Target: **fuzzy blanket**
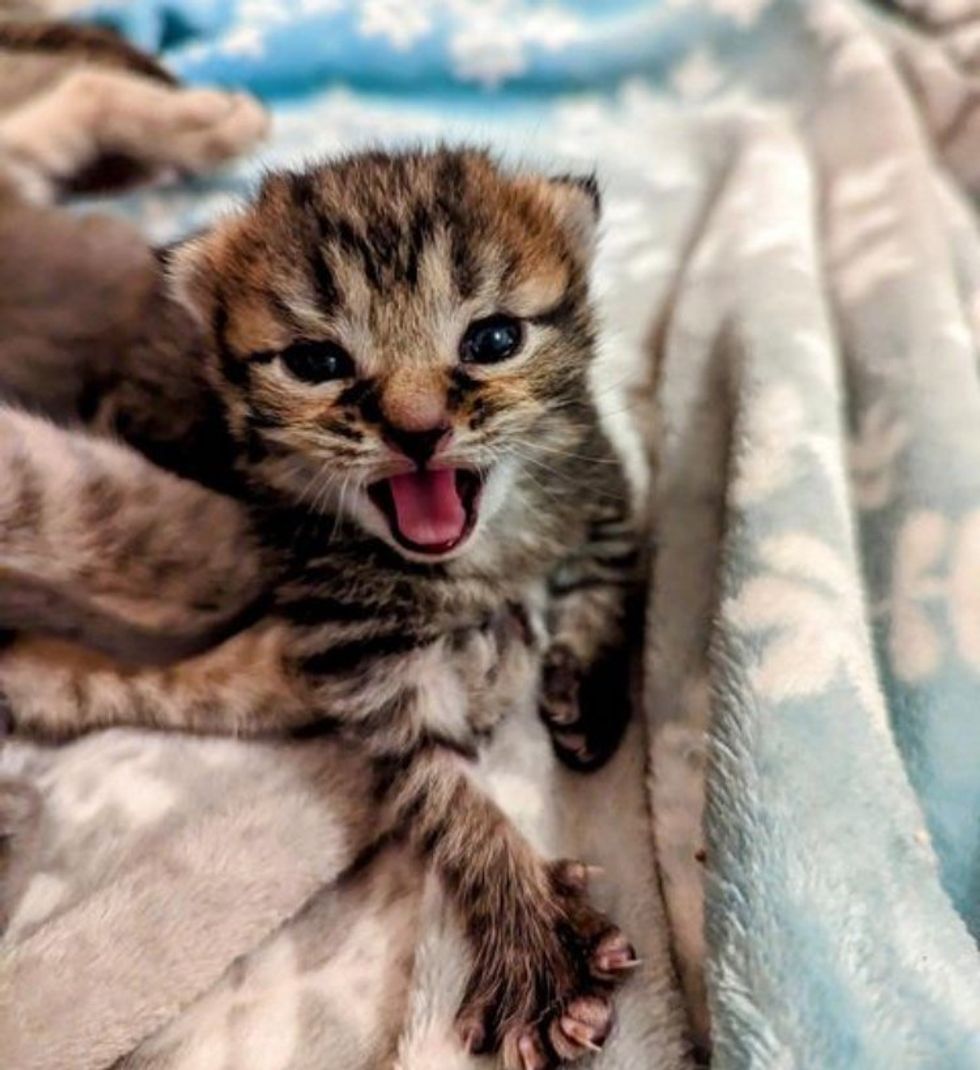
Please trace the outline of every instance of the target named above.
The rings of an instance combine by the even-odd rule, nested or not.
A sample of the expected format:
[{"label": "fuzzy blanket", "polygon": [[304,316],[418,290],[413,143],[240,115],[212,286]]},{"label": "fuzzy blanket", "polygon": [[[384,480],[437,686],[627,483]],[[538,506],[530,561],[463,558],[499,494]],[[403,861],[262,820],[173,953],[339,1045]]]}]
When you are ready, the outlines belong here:
[{"label": "fuzzy blanket", "polygon": [[[645,969],[622,993],[619,1025],[596,1069],[689,1067],[685,1006],[697,1037],[712,1033],[714,1066],[727,1069],[958,1070],[980,1067],[980,623],[980,231],[972,198],[980,179],[980,6],[969,0],[874,9],[844,0],[706,0],[702,3],[381,3],[322,0],[129,3],[113,16],[171,50],[175,68],[190,78],[237,80],[281,101],[267,164],[370,142],[477,136],[513,156],[563,168],[601,168],[607,221],[597,282],[609,339],[600,391],[612,418],[640,430],[639,474],[653,452],[656,546],[639,716],[611,766],[588,778],[557,770],[530,709],[516,712],[480,763],[488,788],[542,848],[606,865],[597,896],[640,946]],[[464,969],[460,941],[438,893],[396,844],[373,848],[370,828],[344,830],[345,798],[357,790],[357,767],[327,745],[277,746],[111,733],[55,750],[8,744],[0,763],[20,778],[7,789],[11,881],[24,890],[2,946],[0,1064],[22,1070],[165,1070],[468,1067],[449,1029]],[[202,223],[251,179],[249,167],[205,187],[147,194],[124,205],[159,239]],[[291,102],[286,96],[347,74],[349,84]],[[352,72],[351,55],[375,56]]]}]

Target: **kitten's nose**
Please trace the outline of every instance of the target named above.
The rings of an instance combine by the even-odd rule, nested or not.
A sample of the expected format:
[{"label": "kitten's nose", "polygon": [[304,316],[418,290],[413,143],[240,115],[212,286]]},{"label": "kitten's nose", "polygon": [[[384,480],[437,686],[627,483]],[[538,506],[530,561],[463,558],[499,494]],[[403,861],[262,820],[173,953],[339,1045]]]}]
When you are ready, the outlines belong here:
[{"label": "kitten's nose", "polygon": [[429,461],[450,432],[450,428],[444,425],[418,430],[411,430],[388,424],[384,431],[384,436],[387,442],[421,467]]}]

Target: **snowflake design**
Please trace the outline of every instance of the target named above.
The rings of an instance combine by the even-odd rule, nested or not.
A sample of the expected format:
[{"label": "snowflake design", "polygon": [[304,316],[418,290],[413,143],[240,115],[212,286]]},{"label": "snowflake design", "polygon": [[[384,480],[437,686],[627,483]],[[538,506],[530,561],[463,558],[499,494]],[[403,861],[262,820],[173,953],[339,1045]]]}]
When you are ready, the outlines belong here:
[{"label": "snowflake design", "polygon": [[887,717],[867,636],[859,575],[850,557],[804,531],[793,531],[764,540],[757,551],[763,570],[746,581],[736,597],[727,602],[727,615],[738,630],[764,638],[757,665],[752,670],[753,683],[763,697],[776,703],[798,698],[809,698],[826,692],[843,676],[851,685],[862,706],[879,729],[887,733]]},{"label": "snowflake design", "polygon": [[713,13],[728,18],[741,28],[747,28],[757,21],[763,10],[770,6],[773,0],[709,0],[709,8]]},{"label": "snowflake design", "polygon": [[274,0],[243,0],[239,13],[240,21],[247,24],[266,25],[289,22],[292,14],[287,4]]},{"label": "snowflake design", "polygon": [[298,10],[304,14],[330,14],[341,10],[347,5],[347,0],[298,0]]},{"label": "snowflake design", "polygon": [[219,53],[226,55],[261,57],[265,52],[265,41],[262,30],[258,25],[243,25],[224,35],[217,49]]},{"label": "snowflake design", "polygon": [[844,173],[832,183],[828,216],[830,261],[835,270],[832,279],[842,300],[849,304],[861,302],[876,292],[880,287],[911,270],[916,265],[911,252],[903,240],[896,188],[901,180],[901,167],[896,159],[886,158],[865,169]]},{"label": "snowflake design", "polygon": [[476,20],[453,34],[449,46],[455,74],[463,81],[477,82],[488,88],[495,88],[508,79],[522,73],[527,68],[523,37],[516,25],[507,30],[487,26],[484,20]]},{"label": "snowflake design", "polygon": [[556,7],[528,10],[525,3],[512,0],[492,0],[488,3],[477,0],[453,0],[452,7],[455,17],[455,25],[449,37],[449,49],[455,75],[464,81],[473,81],[492,88],[526,71],[529,63],[528,51],[533,45],[554,53],[584,37],[586,30],[578,19]]},{"label": "snowflake design", "polygon": [[937,612],[945,605],[956,651],[963,662],[975,671],[980,670],[980,510],[975,510],[956,522],[935,511],[918,511],[908,516],[898,534],[895,546],[890,610],[889,651],[894,672],[899,678],[911,683],[921,682],[937,671],[943,663],[945,652],[942,637],[934,621]]},{"label": "snowflake design", "polygon": [[359,30],[366,38],[380,37],[386,40],[398,51],[408,51],[422,38],[431,32],[434,25],[430,3],[420,2],[408,4],[400,0],[362,0]]},{"label": "snowflake design", "polygon": [[911,438],[910,428],[894,414],[886,401],[879,399],[860,413],[857,428],[850,445],[850,460],[851,476],[856,502],[861,509],[868,510],[881,509],[893,498],[896,482],[896,467],[899,457]]},{"label": "snowflake design", "polygon": [[723,79],[723,71],[713,52],[706,47],[700,47],[691,52],[670,74],[670,84],[686,100],[698,100],[709,96],[719,88]]},{"label": "snowflake design", "polygon": [[63,828],[82,828],[103,820],[107,814],[114,814],[131,829],[157,824],[171,812],[178,802],[178,794],[173,786],[155,772],[159,753],[152,745],[135,749],[130,735],[117,732],[88,747],[79,747],[54,772],[48,771],[39,781],[46,794],[47,806]]},{"label": "snowflake design", "polygon": [[785,380],[767,385],[752,403],[751,416],[744,429],[744,441],[739,455],[731,492],[733,502],[742,507],[753,505],[790,486],[810,464],[821,471],[831,489],[835,503],[842,512],[846,509],[840,457],[835,439],[826,431],[814,429],[807,420],[802,398],[797,387]]}]

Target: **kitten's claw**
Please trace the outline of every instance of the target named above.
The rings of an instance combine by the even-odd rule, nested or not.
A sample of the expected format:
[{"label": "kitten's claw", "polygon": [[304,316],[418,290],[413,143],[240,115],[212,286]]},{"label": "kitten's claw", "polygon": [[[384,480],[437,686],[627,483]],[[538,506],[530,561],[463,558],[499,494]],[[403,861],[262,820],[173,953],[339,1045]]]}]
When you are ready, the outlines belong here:
[{"label": "kitten's claw", "polygon": [[630,970],[640,965],[640,960],[636,957],[636,953],[623,934],[614,930],[600,940],[592,956],[591,967],[593,974],[601,979],[612,980],[621,972]]},{"label": "kitten's claw", "polygon": [[624,935],[588,903],[584,894],[591,867],[564,859],[549,866],[556,920],[551,929],[530,929],[511,946],[497,947],[477,964],[458,1023],[463,1038],[479,1038],[479,1045],[468,1044],[471,1053],[500,1050],[506,1070],[551,1070],[601,1049],[611,1030],[614,1016],[612,997],[615,985],[624,979],[636,955]]},{"label": "kitten's claw", "polygon": [[468,1017],[457,1022],[457,1028],[462,1046],[468,1054],[477,1055],[484,1052],[486,1040],[486,1032],[481,1022],[476,1017]]},{"label": "kitten's claw", "polygon": [[588,996],[576,1000],[566,1009],[564,1014],[550,1027],[556,1042],[563,1044],[568,1051],[566,1058],[577,1058],[581,1053],[576,1050],[582,1048],[589,1052],[600,1052],[612,1025],[612,1008],[607,999],[599,999],[594,996]]},{"label": "kitten's claw", "polygon": [[552,878],[557,885],[567,891],[578,894],[584,893],[592,880],[601,876],[604,872],[601,866],[589,865],[573,860],[562,860],[553,863],[551,868]]},{"label": "kitten's claw", "polygon": [[[516,1056],[519,1061],[516,1065],[516,1070],[548,1070],[548,1058],[538,1040],[532,1032],[526,1031],[519,1036],[516,1041]],[[505,1052],[505,1066],[509,1068],[512,1064],[508,1059],[506,1050]]]},{"label": "kitten's claw", "polygon": [[557,1055],[566,1062],[576,1059],[587,1053],[600,1051],[612,1025],[613,1016],[611,1002],[606,998],[592,996],[575,999],[566,1008],[564,1013],[549,1026],[549,1038]]}]

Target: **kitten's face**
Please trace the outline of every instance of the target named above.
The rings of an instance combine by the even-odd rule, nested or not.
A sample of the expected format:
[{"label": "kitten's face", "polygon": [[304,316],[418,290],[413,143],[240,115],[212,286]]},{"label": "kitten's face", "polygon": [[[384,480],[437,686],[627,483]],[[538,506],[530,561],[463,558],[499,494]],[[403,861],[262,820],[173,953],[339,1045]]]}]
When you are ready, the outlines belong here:
[{"label": "kitten's face", "polygon": [[464,554],[488,531],[525,527],[556,492],[556,458],[574,450],[588,406],[586,375],[593,345],[585,281],[597,205],[590,183],[505,176],[480,154],[443,151],[429,154],[357,156],[341,163],[269,179],[253,208],[183,248],[174,264],[178,288],[211,329],[213,377],[251,482],[294,504],[351,520],[413,560],[434,561]]}]

